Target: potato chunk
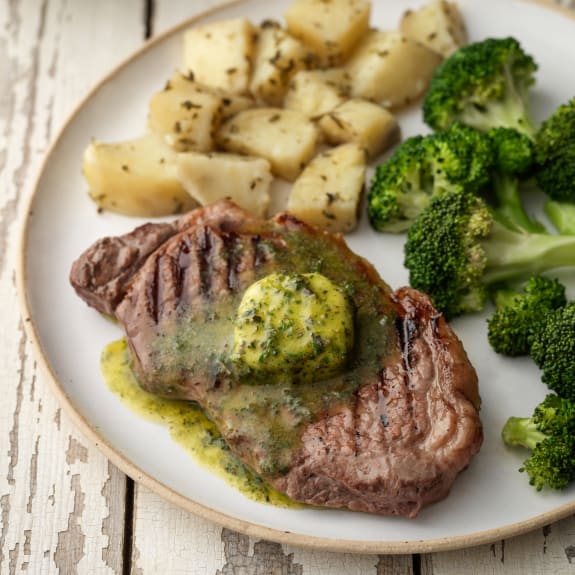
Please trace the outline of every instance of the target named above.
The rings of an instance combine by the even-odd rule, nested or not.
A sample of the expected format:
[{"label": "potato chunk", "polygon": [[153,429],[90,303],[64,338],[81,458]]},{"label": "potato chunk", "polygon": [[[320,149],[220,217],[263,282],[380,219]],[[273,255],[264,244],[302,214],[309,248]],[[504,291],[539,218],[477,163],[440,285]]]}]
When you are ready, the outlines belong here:
[{"label": "potato chunk", "polygon": [[457,4],[443,0],[435,0],[416,10],[407,10],[402,16],[399,27],[400,31],[406,36],[445,56],[449,55],[466,43],[466,32],[463,20]]},{"label": "potato chunk", "polygon": [[333,69],[319,70],[299,71],[291,80],[284,102],[284,107],[298,111],[313,119],[318,118],[332,110],[348,98],[350,91],[350,78],[348,73],[340,68],[331,68]]},{"label": "potato chunk", "polygon": [[240,112],[224,124],[217,135],[217,141],[223,149],[232,152],[253,155],[265,158],[270,162],[273,173],[289,181],[293,181],[313,156],[318,138],[318,131],[314,124],[305,116],[297,111],[274,108],[255,108]]},{"label": "potato chunk", "polygon": [[253,96],[262,101],[275,106],[281,105],[286,92],[290,78],[299,70],[308,68],[313,65],[314,59],[313,55],[304,44],[290,35],[275,21],[265,21],[260,28],[256,48],[250,90]]},{"label": "potato chunk", "polygon": [[270,202],[269,188],[273,178],[271,174],[269,163],[266,159],[222,153],[204,154],[192,152],[179,155],[177,163],[178,169],[178,176],[182,184],[189,194],[203,206],[224,198],[229,198],[241,207],[259,216],[264,217]]},{"label": "potato chunk", "polygon": [[226,120],[240,111],[255,106],[254,100],[249,96],[236,95],[214,87],[195,81],[193,75],[187,75],[177,72],[168,80],[165,90],[174,90],[191,95],[198,93],[205,93],[217,96],[221,99],[222,106],[221,113],[222,120]]},{"label": "potato chunk", "polygon": [[293,185],[288,201],[287,210],[304,221],[329,231],[345,233],[356,228],[360,200],[365,181],[366,159],[364,150],[356,143],[349,143],[329,150],[320,154],[313,159]]},{"label": "potato chunk", "polygon": [[382,153],[398,141],[400,135],[399,124],[392,113],[378,105],[364,100],[350,99],[339,106],[321,118],[319,125],[328,143],[333,144],[339,144],[349,142],[357,142],[367,153],[369,158],[373,158]]},{"label": "potato chunk", "polygon": [[288,32],[308,44],[321,59],[324,66],[330,67],[339,65],[347,59],[361,38],[368,31],[371,6],[370,0],[295,0],[288,8],[285,13]]},{"label": "potato chunk", "polygon": [[423,94],[427,87],[435,69],[442,59],[440,55],[419,43],[405,37],[398,31],[385,31],[373,30],[364,39],[348,63],[347,68],[352,80],[352,96],[373,101],[385,107],[395,108],[407,105]]},{"label": "potato chunk", "polygon": [[171,89],[167,89],[153,95],[150,101],[149,108],[148,125],[149,129],[164,136],[167,143],[175,149],[181,151],[191,150],[204,151],[211,151],[214,146],[214,136],[222,121],[222,98],[214,94]]},{"label": "potato chunk", "polygon": [[89,195],[101,208],[131,216],[151,217],[182,213],[198,205],[185,190],[178,179],[176,163],[177,154],[158,134],[150,133],[136,139],[115,143],[92,142],[84,152],[82,170],[89,187]]},{"label": "potato chunk", "polygon": [[170,146],[179,151],[187,151],[191,150],[207,152],[214,149],[214,137],[222,122],[239,111],[255,104],[249,97],[231,95],[217,88],[209,87],[194,81],[190,77],[177,73],[168,81],[164,90],[153,95],[149,105],[148,126],[150,130],[163,135]]},{"label": "potato chunk", "polygon": [[184,67],[187,72],[191,72],[197,81],[212,86],[223,89],[233,94],[248,94],[253,53],[255,29],[247,19],[240,18],[211,23],[188,29],[184,36]]}]

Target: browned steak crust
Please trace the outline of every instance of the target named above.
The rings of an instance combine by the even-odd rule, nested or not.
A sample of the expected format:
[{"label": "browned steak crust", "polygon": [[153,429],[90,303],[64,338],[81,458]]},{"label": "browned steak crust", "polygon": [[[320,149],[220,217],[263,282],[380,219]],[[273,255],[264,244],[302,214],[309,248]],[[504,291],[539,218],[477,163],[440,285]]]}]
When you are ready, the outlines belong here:
[{"label": "browned steak crust", "polygon": [[122,236],[106,237],[97,241],[74,262],[70,274],[70,281],[79,296],[91,306],[104,314],[113,315],[116,307],[122,300],[126,292],[127,286],[137,271],[143,266],[149,255],[173,236],[187,229],[212,223],[217,227],[225,228],[228,221],[233,222],[253,218],[248,214],[230,202],[222,201],[205,210],[194,210],[171,223],[147,223]]},{"label": "browned steak crust", "polygon": [[[425,295],[406,287],[393,293],[368,262],[350,251],[341,237],[313,229],[285,213],[265,222],[251,216],[233,204],[225,201],[192,212],[172,224],[148,224],[123,237],[103,239],[87,250],[72,267],[71,281],[80,297],[100,311],[114,314],[124,327],[133,358],[133,368],[143,388],[160,395],[196,401],[204,407],[236,454],[262,477],[295,500],[318,505],[414,517],[422,507],[447,495],[458,473],[465,469],[482,443],[477,377],[458,338]],[[244,290],[255,280],[275,271],[319,271],[347,288],[356,310],[356,343],[346,372],[333,380],[308,384],[255,384],[226,361],[231,344],[233,313]]]},{"label": "browned steak crust", "polygon": [[415,516],[423,506],[446,497],[457,474],[465,468],[482,443],[482,429],[478,417],[479,400],[476,375],[460,343],[444,319],[433,307],[428,297],[410,288],[403,288],[396,292],[400,321],[398,325],[401,346],[376,379],[361,386],[353,401],[337,412],[308,426],[304,434],[297,462],[288,473],[273,485],[295,499],[319,505],[347,508],[375,513]]}]

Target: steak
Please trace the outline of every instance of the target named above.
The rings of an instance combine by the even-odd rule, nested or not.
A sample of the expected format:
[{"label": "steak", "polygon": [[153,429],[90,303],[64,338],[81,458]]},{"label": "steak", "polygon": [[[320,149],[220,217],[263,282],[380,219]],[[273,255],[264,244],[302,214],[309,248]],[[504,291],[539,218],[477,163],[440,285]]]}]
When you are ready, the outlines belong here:
[{"label": "steak", "polygon": [[[113,315],[122,323],[132,356],[132,367],[142,388],[165,397],[195,401],[203,407],[235,454],[272,486],[299,502],[387,515],[416,516],[422,507],[447,496],[457,475],[467,467],[483,441],[477,377],[457,336],[424,293],[405,287],[393,292],[368,262],[351,251],[340,236],[316,230],[284,212],[265,222],[252,216],[227,200],[194,211],[169,224],[147,224],[121,237],[100,239],[73,264],[70,279],[78,295],[100,312]],[[234,314],[245,290],[255,281],[278,271],[298,273],[319,272],[344,288],[355,309],[355,342],[345,371],[336,377],[311,383],[262,383],[236,371],[229,360],[233,339]]]}]

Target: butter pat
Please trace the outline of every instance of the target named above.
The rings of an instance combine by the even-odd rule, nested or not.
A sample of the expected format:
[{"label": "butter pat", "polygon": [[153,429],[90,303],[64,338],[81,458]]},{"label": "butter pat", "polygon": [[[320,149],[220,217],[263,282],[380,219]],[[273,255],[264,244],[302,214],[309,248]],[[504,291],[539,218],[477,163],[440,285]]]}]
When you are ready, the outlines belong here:
[{"label": "butter pat", "polygon": [[300,274],[273,273],[252,284],[246,291],[238,308],[235,321],[233,357],[238,364],[248,369],[253,375],[252,381],[256,382],[259,375],[263,377],[262,383],[270,383],[270,374],[276,380],[307,381],[317,381],[331,377],[340,372],[344,366],[353,343],[353,316],[351,305],[342,291],[330,279],[319,273]]}]

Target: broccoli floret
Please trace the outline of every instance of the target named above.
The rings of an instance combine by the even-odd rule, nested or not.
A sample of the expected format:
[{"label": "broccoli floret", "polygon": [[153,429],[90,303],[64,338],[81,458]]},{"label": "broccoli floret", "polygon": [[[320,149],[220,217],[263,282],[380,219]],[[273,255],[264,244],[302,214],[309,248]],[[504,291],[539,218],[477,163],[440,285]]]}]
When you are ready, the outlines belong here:
[{"label": "broccoli floret", "polygon": [[532,140],[513,128],[497,127],[489,130],[488,134],[493,144],[493,148],[495,159],[495,168],[502,173],[511,175],[519,178],[528,176],[532,170],[534,159],[534,145]]},{"label": "broccoli floret", "polygon": [[494,155],[491,139],[484,134],[463,124],[456,122],[443,132],[429,136],[425,139],[428,162],[431,167],[433,180],[440,189],[449,190],[453,187],[458,187],[472,193],[477,193],[490,182],[490,171],[493,165]]},{"label": "broccoli floret", "polygon": [[563,489],[575,479],[575,402],[550,394],[535,409],[531,418],[510,417],[504,426],[502,432],[502,439],[509,446],[522,446],[531,450],[531,454],[524,462],[520,470],[528,473],[530,484],[539,490],[546,486],[556,489]]},{"label": "broccoli floret", "polygon": [[368,197],[368,213],[371,224],[377,231],[394,232],[405,231],[428,204],[432,196],[449,191],[457,192],[465,190],[475,193],[490,182],[493,153],[490,139],[474,129],[456,123],[443,133],[425,136],[416,136],[407,139],[397,148],[389,160],[378,166],[371,182]]},{"label": "broccoli floret", "polygon": [[570,302],[565,306],[554,311],[548,315],[541,329],[534,333],[531,345],[530,355],[536,364],[542,371],[542,380],[549,388],[561,396],[575,401],[575,302]]},{"label": "broccoli floret", "polygon": [[537,132],[535,137],[536,155],[536,164],[535,177],[538,185],[552,200],[575,203],[575,143],[575,97],[572,100],[556,109],[554,113],[543,123]]},{"label": "broccoli floret", "polygon": [[513,231],[496,221],[486,203],[482,198],[466,193],[445,193],[432,198],[430,204],[408,230],[404,263],[410,274],[410,284],[415,288],[427,293],[432,299],[435,305],[449,319],[464,313],[482,310],[485,304],[488,286],[504,282],[517,280],[559,267],[575,265],[575,237],[544,234],[531,234]]},{"label": "broccoli floret", "polygon": [[530,456],[524,462],[520,470],[527,472],[531,484],[539,491],[547,485],[551,488],[559,490],[564,489],[575,480],[575,437],[564,435],[557,438],[547,438],[537,445]]},{"label": "broccoli floret", "polygon": [[552,200],[547,200],[544,205],[544,209],[545,213],[551,222],[560,234],[567,235],[575,235],[575,203],[559,202]]},{"label": "broccoli floret", "polygon": [[555,279],[548,278],[540,275],[530,277],[521,292],[514,289],[498,289],[491,295],[497,308],[493,315],[488,320],[488,339],[492,348],[498,353],[510,356],[529,355],[532,335],[542,328],[548,313],[567,304],[565,286]]},{"label": "broccoli floret", "polygon": [[494,165],[492,183],[492,188],[495,198],[495,214],[501,223],[513,229],[537,233],[545,233],[546,229],[541,223],[527,214],[523,205],[520,189],[520,182],[530,176],[534,166],[535,156],[533,141],[523,133],[511,128],[498,127],[489,130],[488,135],[491,139],[494,156]]},{"label": "broccoli floret", "polygon": [[514,128],[533,138],[534,132],[533,124],[527,109],[528,90],[534,82],[537,65],[532,56],[526,53],[515,38],[493,38],[461,47],[443,62],[434,73],[423,104],[424,121],[433,129],[437,131],[444,130],[454,122],[458,121],[483,131],[499,126]]},{"label": "broccoli floret", "polygon": [[378,165],[371,183],[368,198],[368,214],[371,225],[378,231],[398,232],[405,231],[429,201],[429,194],[430,182],[423,177],[426,172],[424,136],[415,136],[405,140],[385,163]]}]

